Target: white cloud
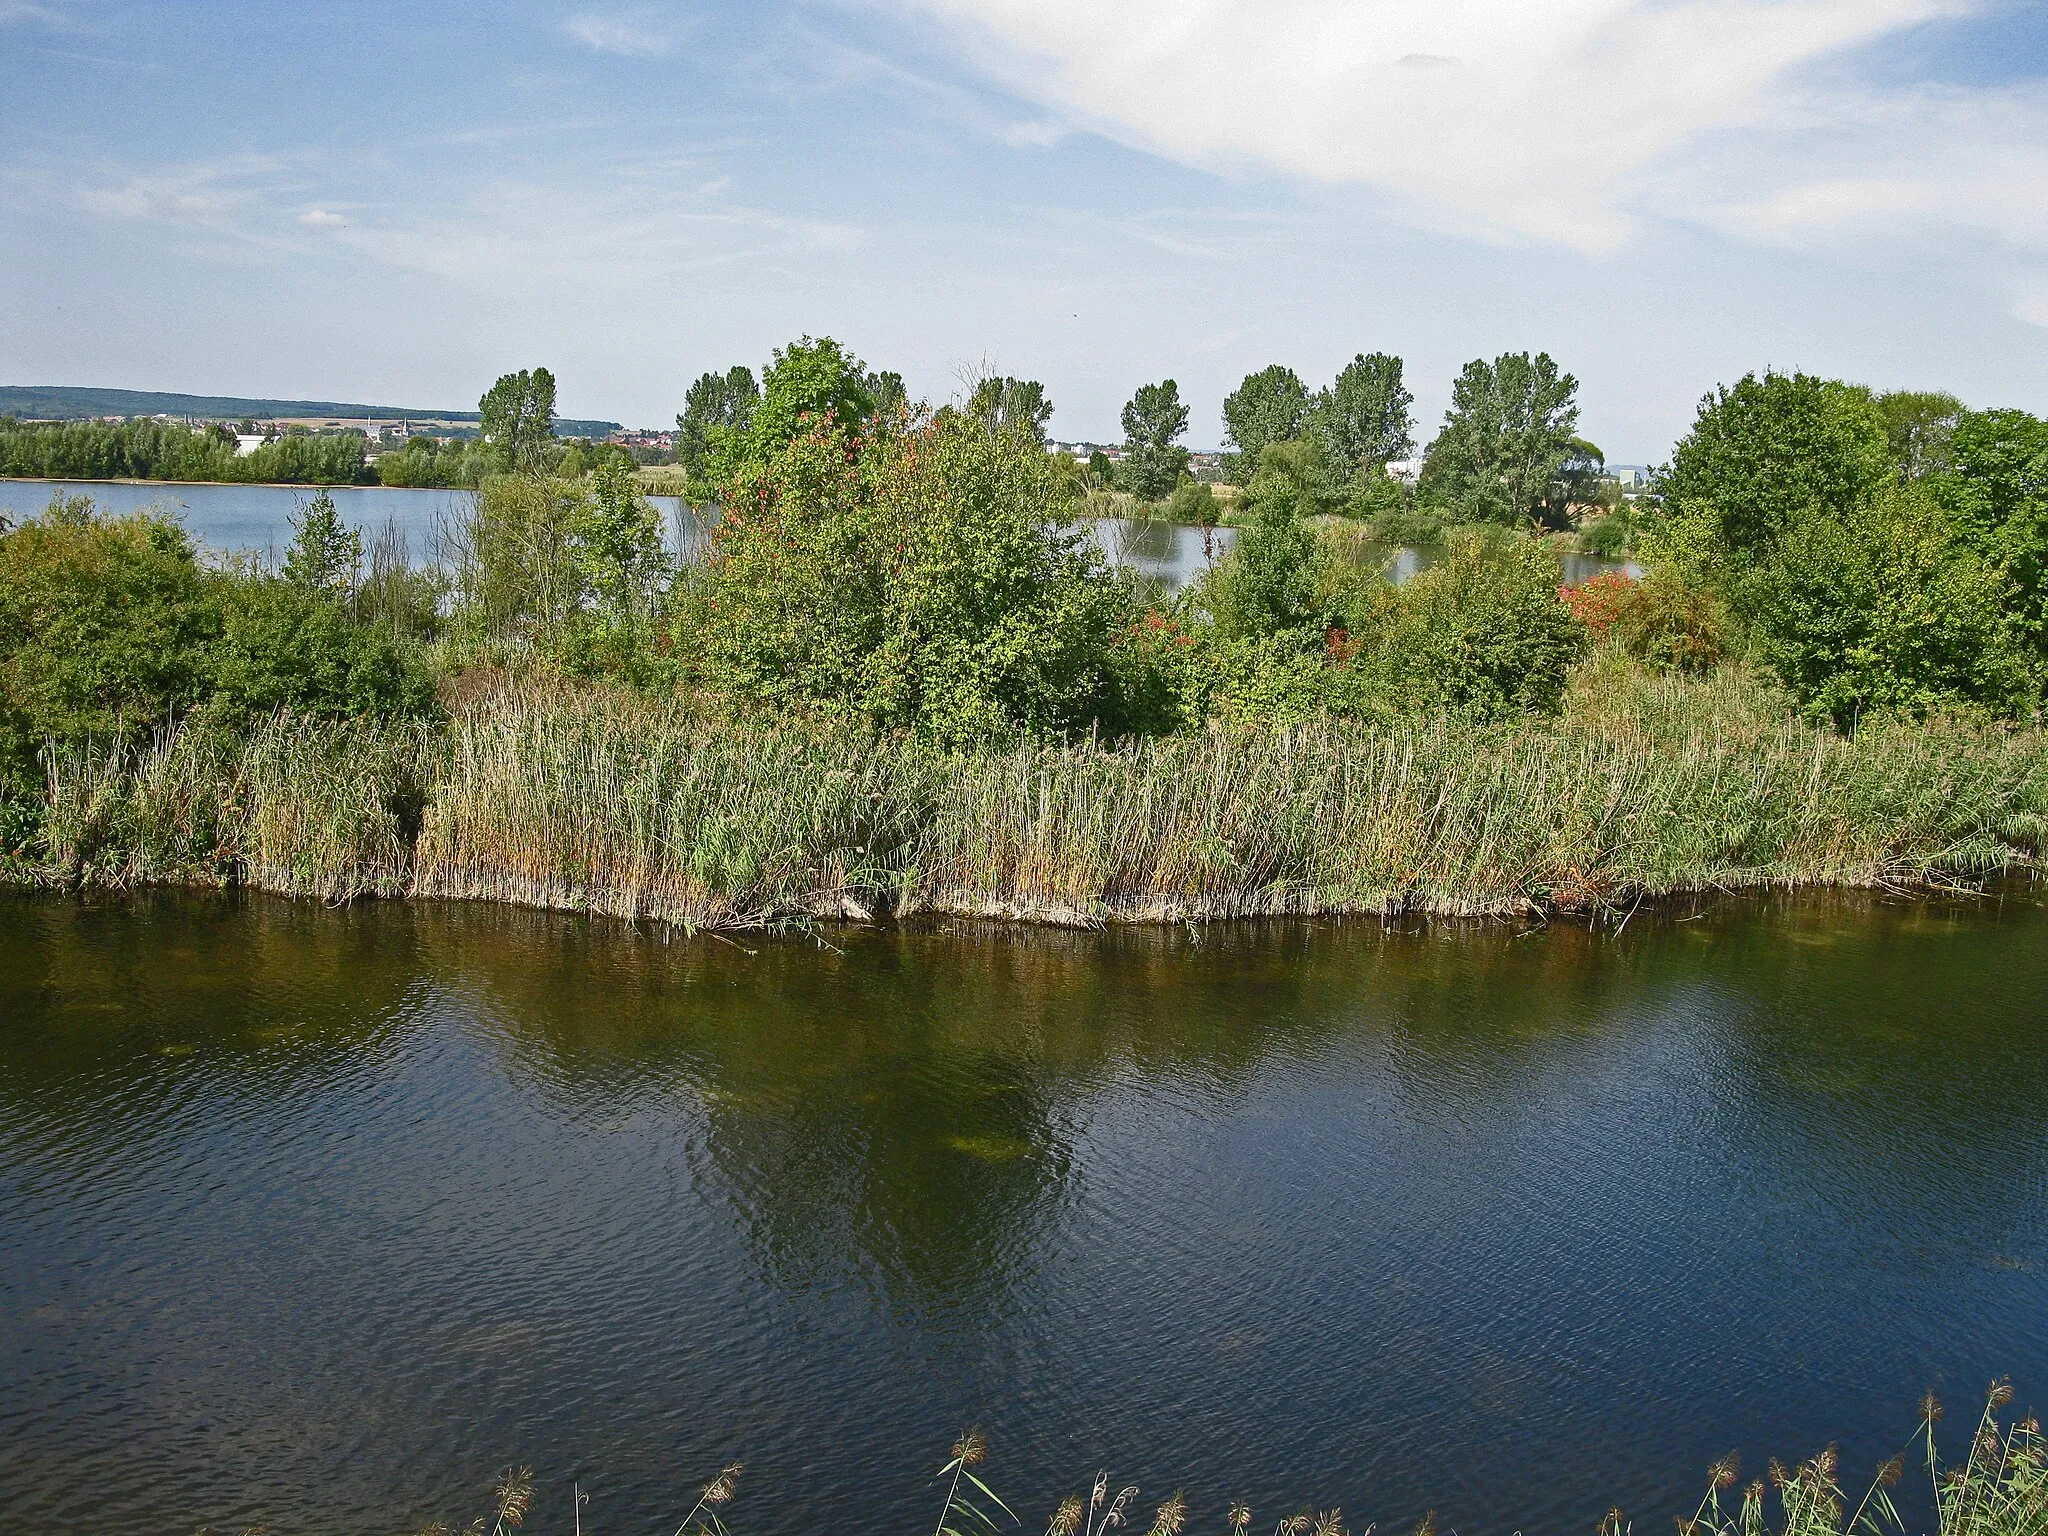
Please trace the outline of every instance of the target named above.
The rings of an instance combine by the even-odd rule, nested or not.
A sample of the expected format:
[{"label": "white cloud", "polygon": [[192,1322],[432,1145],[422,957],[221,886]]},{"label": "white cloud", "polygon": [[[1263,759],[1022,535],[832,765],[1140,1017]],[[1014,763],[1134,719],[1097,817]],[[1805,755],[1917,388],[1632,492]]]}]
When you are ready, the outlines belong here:
[{"label": "white cloud", "polygon": [[1378,0],[1129,0],[1113,8],[1092,0],[895,0],[942,22],[1010,89],[1076,123],[1193,166],[1270,169],[1319,183],[1370,185],[1415,221],[1489,239],[1541,238],[1600,253],[1621,246],[1647,211],[1658,173],[1675,161],[1714,152],[1709,141],[1800,106],[1825,110],[1811,67],[1904,28],[1964,13],[1971,0]]},{"label": "white cloud", "polygon": [[630,57],[660,56],[669,52],[674,42],[666,27],[640,13],[612,16],[584,13],[569,17],[562,25],[565,31],[594,50]]},{"label": "white cloud", "polygon": [[346,226],[347,220],[340,215],[330,211],[316,208],[299,214],[296,222],[306,227],[318,229],[338,229]]}]

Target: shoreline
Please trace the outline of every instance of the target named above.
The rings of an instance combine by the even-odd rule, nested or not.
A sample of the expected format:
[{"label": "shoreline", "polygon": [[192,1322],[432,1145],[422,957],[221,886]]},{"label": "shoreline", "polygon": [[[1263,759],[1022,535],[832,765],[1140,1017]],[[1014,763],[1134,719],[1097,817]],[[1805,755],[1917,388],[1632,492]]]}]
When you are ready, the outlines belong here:
[{"label": "shoreline", "polygon": [[0,881],[29,888],[234,887],[341,902],[367,897],[476,900],[721,931],[941,916],[1073,928],[1345,917],[1622,921],[1646,904],[1747,891],[1970,889],[2001,877],[2037,876],[2048,853],[2048,733],[1938,722],[1835,737],[1794,723],[1758,724],[1699,712],[1681,733],[1645,729],[1658,695],[1629,711],[1501,732],[1448,721],[1373,727],[1312,726],[1160,738],[1119,746],[1034,742],[961,753],[813,722],[720,719],[667,700],[510,684],[457,703],[445,723],[398,725],[271,718],[245,739],[188,727],[148,745],[69,754],[52,763],[45,800]]}]

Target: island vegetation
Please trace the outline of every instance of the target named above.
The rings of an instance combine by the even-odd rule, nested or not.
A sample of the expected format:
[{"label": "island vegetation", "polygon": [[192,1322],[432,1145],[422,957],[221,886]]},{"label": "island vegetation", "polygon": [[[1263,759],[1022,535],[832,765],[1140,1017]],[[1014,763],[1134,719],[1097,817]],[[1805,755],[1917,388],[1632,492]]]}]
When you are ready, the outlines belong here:
[{"label": "island vegetation", "polygon": [[[486,897],[722,928],[831,915],[956,911],[1080,923],[1272,913],[1621,913],[1646,896],[1757,885],[1972,880],[2034,862],[2048,846],[2048,422],[1794,374],[1752,375],[1707,397],[1654,495],[1628,510],[1643,575],[1565,586],[1549,531],[1576,518],[1598,451],[1578,437],[1574,381],[1540,354],[1469,365],[1411,493],[1384,472],[1414,435],[1398,359],[1365,354],[1313,395],[1283,367],[1254,375],[1230,400],[1238,541],[1205,578],[1174,594],[1109,565],[1075,524],[1096,472],[1046,448],[1049,403],[1033,382],[995,377],[933,410],[829,339],[801,339],[763,370],[704,375],[682,413],[679,466],[721,509],[704,551],[678,559],[626,458],[560,443],[546,370],[507,375],[484,400],[478,491],[419,562],[389,533],[366,548],[324,495],[307,503],[281,564],[205,556],[173,520],[63,499],[0,537],[0,831],[9,878],[36,883],[234,882],[341,898],[367,893]],[[1138,390],[1125,414],[1130,484],[1192,503],[1177,444],[1187,413],[1171,380]],[[1346,527],[1407,517],[1442,529],[1444,559],[1400,584]]]}]

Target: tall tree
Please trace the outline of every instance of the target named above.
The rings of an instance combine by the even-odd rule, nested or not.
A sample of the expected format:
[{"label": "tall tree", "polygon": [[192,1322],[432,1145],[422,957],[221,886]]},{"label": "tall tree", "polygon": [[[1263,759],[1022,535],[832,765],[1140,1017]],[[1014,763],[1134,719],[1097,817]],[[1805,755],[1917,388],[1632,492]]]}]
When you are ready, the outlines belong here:
[{"label": "tall tree", "polygon": [[501,376],[479,402],[482,437],[506,466],[518,474],[546,473],[553,459],[556,388],[554,376],[544,367]]},{"label": "tall tree", "polygon": [[677,460],[693,482],[703,476],[715,433],[729,430],[746,431],[761,394],[751,368],[737,364],[724,374],[706,372],[686,391],[684,411],[677,416]]},{"label": "tall tree", "polygon": [[1313,425],[1322,440],[1327,461],[1335,474],[1346,479],[1362,471],[1381,469],[1387,462],[1408,457],[1413,451],[1411,394],[1403,385],[1403,360],[1385,353],[1358,354],[1314,400]]},{"label": "tall tree", "polygon": [[873,402],[872,413],[877,418],[892,416],[908,406],[908,397],[902,376],[894,371],[869,371],[865,376],[864,385]]},{"label": "tall tree", "polygon": [[1948,469],[1950,440],[1966,409],[1956,396],[1943,392],[1899,390],[1876,395],[1875,402],[1885,421],[1891,449],[1901,483],[1909,483]]},{"label": "tall tree", "polygon": [[968,400],[968,413],[993,429],[1017,432],[1042,445],[1046,442],[1048,424],[1053,414],[1053,406],[1039,381],[997,376],[981,379]]},{"label": "tall tree", "polygon": [[1176,443],[1186,432],[1190,411],[1180,400],[1176,380],[1167,380],[1139,387],[1122,411],[1121,420],[1126,438],[1125,471],[1130,489],[1142,499],[1157,500],[1169,495],[1188,466],[1189,452]]},{"label": "tall tree", "polygon": [[1421,491],[1433,501],[1454,505],[1474,520],[1516,523],[1540,518],[1566,465],[1579,450],[1575,377],[1560,373],[1548,353],[1521,353],[1470,362],[1453,384],[1452,403],[1439,434],[1427,452]]},{"label": "tall tree", "polygon": [[288,582],[329,596],[346,597],[353,589],[360,571],[362,548],[360,531],[345,527],[331,494],[324,489],[290,518],[295,537],[283,560],[281,573]]},{"label": "tall tree", "polygon": [[1228,477],[1234,484],[1244,485],[1257,469],[1261,452],[1270,443],[1290,441],[1300,436],[1310,414],[1310,396],[1302,380],[1289,368],[1276,363],[1246,377],[1223,403],[1223,415],[1229,443],[1237,450],[1228,461]]}]

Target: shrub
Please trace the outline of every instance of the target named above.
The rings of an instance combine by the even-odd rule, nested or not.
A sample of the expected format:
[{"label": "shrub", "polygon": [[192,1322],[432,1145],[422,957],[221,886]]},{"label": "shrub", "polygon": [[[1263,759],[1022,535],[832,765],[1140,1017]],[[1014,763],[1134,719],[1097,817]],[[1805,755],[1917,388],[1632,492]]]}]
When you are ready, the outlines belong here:
[{"label": "shrub", "polygon": [[1816,509],[1796,519],[1769,560],[1741,585],[1741,600],[1758,635],[1763,658],[1810,714],[1846,725],[1873,709],[1917,714],[1969,703],[2009,716],[2029,709],[2026,667],[2006,620],[2009,582],[1961,536],[1955,517],[1916,484],[1895,489],[1841,517]]},{"label": "shrub", "polygon": [[1110,653],[1134,610],[1129,587],[1109,577],[1086,535],[1061,527],[1068,508],[1043,450],[1011,433],[987,433],[966,417],[946,412],[930,420],[891,420],[857,435],[826,415],[782,447],[748,486],[735,486],[695,593],[710,681],[755,699],[845,709],[877,725],[912,726],[947,742],[968,742],[1015,731],[1118,728]]},{"label": "shrub", "polygon": [[46,513],[0,536],[0,750],[0,771],[17,783],[34,782],[35,754],[43,741],[149,730],[206,693],[206,649],[218,631],[219,618],[185,531],[172,519],[144,511],[120,518],[100,517],[87,497],[54,500]]},{"label": "shrub", "polygon": [[340,597],[286,579],[250,573],[226,573],[210,578],[211,597],[219,615],[219,632],[204,661],[208,712],[235,722],[287,708],[304,716],[420,716],[433,709],[433,682],[417,653],[394,642],[388,635],[357,623]]},{"label": "shrub", "polygon": [[1605,573],[1581,584],[1561,588],[1559,594],[1571,612],[1595,639],[1612,639],[1630,655],[1662,671],[1707,671],[1720,661],[1726,650],[1726,626],[1723,605],[1711,591],[1687,582],[1675,572],[1657,568],[1638,581],[1617,572]]},{"label": "shrub", "polygon": [[1442,709],[1489,718],[1528,712],[1556,713],[1572,666],[1584,650],[1588,632],[1560,597],[1557,558],[1527,537],[1468,533],[1453,537],[1446,561],[1420,573],[1398,590],[1376,643],[1377,655],[1363,651],[1359,661],[1381,671],[1393,696],[1407,711]]},{"label": "shrub", "polygon": [[1218,502],[1210,486],[1191,477],[1181,481],[1165,504],[1168,518],[1175,523],[1203,527],[1213,526],[1217,522]]}]

